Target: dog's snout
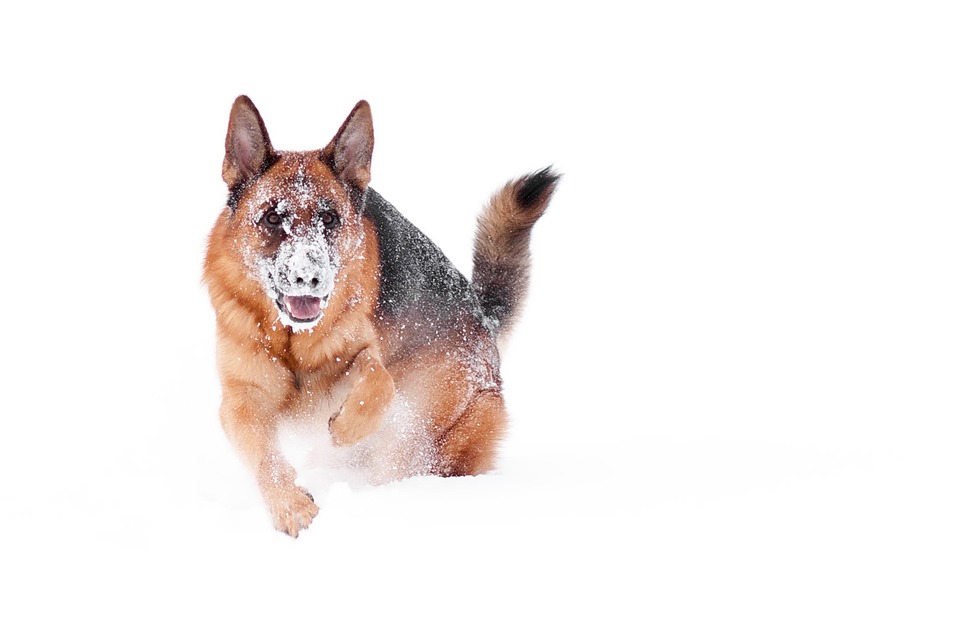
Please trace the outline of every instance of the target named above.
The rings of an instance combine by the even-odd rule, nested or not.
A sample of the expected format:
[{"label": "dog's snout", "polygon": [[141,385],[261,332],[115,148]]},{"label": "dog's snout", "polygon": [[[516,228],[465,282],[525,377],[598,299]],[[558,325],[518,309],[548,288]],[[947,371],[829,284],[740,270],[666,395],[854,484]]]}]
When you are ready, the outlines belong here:
[{"label": "dog's snout", "polygon": [[298,243],[282,248],[276,262],[275,282],[281,292],[294,295],[326,296],[331,291],[333,278],[329,257],[325,247],[314,244]]}]

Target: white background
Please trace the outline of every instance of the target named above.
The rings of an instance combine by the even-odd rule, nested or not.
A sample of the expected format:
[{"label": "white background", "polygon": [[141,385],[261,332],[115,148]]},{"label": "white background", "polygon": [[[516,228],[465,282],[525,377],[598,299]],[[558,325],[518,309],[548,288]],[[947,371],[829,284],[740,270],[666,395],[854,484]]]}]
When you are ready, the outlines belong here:
[{"label": "white background", "polygon": [[[542,3],[159,3],[12,3],[0,18],[0,136],[3,383],[0,416],[0,637],[4,640],[225,640],[956,641],[960,635],[959,474],[960,300],[960,21],[950,2],[815,2]],[[304,471],[323,509],[297,541],[273,531],[253,485],[218,428],[213,316],[199,277],[205,238],[226,197],[219,170],[230,103],[241,92],[254,98],[280,150],[324,146],[359,98],[371,101],[377,138],[372,185],[434,239],[462,269],[469,269],[474,216],[487,196],[508,178],[552,163],[565,175],[553,205],[534,233],[532,293],[503,368],[513,425],[496,474],[466,480],[415,479],[375,488]]]}]

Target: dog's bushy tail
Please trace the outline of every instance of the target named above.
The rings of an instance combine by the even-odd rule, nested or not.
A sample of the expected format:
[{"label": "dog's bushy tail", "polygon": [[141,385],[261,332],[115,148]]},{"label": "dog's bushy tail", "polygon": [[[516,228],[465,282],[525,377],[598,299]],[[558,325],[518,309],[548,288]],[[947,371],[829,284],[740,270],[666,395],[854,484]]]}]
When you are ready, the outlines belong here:
[{"label": "dog's bushy tail", "polygon": [[530,235],[533,226],[546,210],[560,177],[550,166],[537,172],[526,175],[508,183],[494,195],[479,216],[475,241],[472,281],[488,324],[500,341],[507,334],[517,317],[527,290],[530,268]]}]

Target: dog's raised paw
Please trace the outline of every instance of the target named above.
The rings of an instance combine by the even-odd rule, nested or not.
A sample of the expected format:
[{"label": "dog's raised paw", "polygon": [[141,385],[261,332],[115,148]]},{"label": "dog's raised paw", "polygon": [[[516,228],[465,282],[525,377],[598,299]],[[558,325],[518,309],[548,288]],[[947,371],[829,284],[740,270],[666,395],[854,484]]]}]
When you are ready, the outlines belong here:
[{"label": "dog's raised paw", "polygon": [[334,446],[349,446],[361,440],[371,433],[370,423],[352,413],[344,413],[342,409],[333,414],[329,421],[329,430]]}]

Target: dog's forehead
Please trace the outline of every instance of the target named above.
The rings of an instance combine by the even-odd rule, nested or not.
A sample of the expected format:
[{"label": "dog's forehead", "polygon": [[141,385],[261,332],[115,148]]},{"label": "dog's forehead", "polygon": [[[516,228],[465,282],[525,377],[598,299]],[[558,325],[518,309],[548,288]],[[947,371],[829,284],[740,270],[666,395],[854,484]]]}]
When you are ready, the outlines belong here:
[{"label": "dog's forehead", "polygon": [[258,183],[253,195],[255,199],[254,208],[264,204],[269,204],[293,211],[312,212],[322,202],[334,207],[348,203],[348,195],[329,167],[314,154],[302,153],[283,153],[279,159],[270,167]]}]

